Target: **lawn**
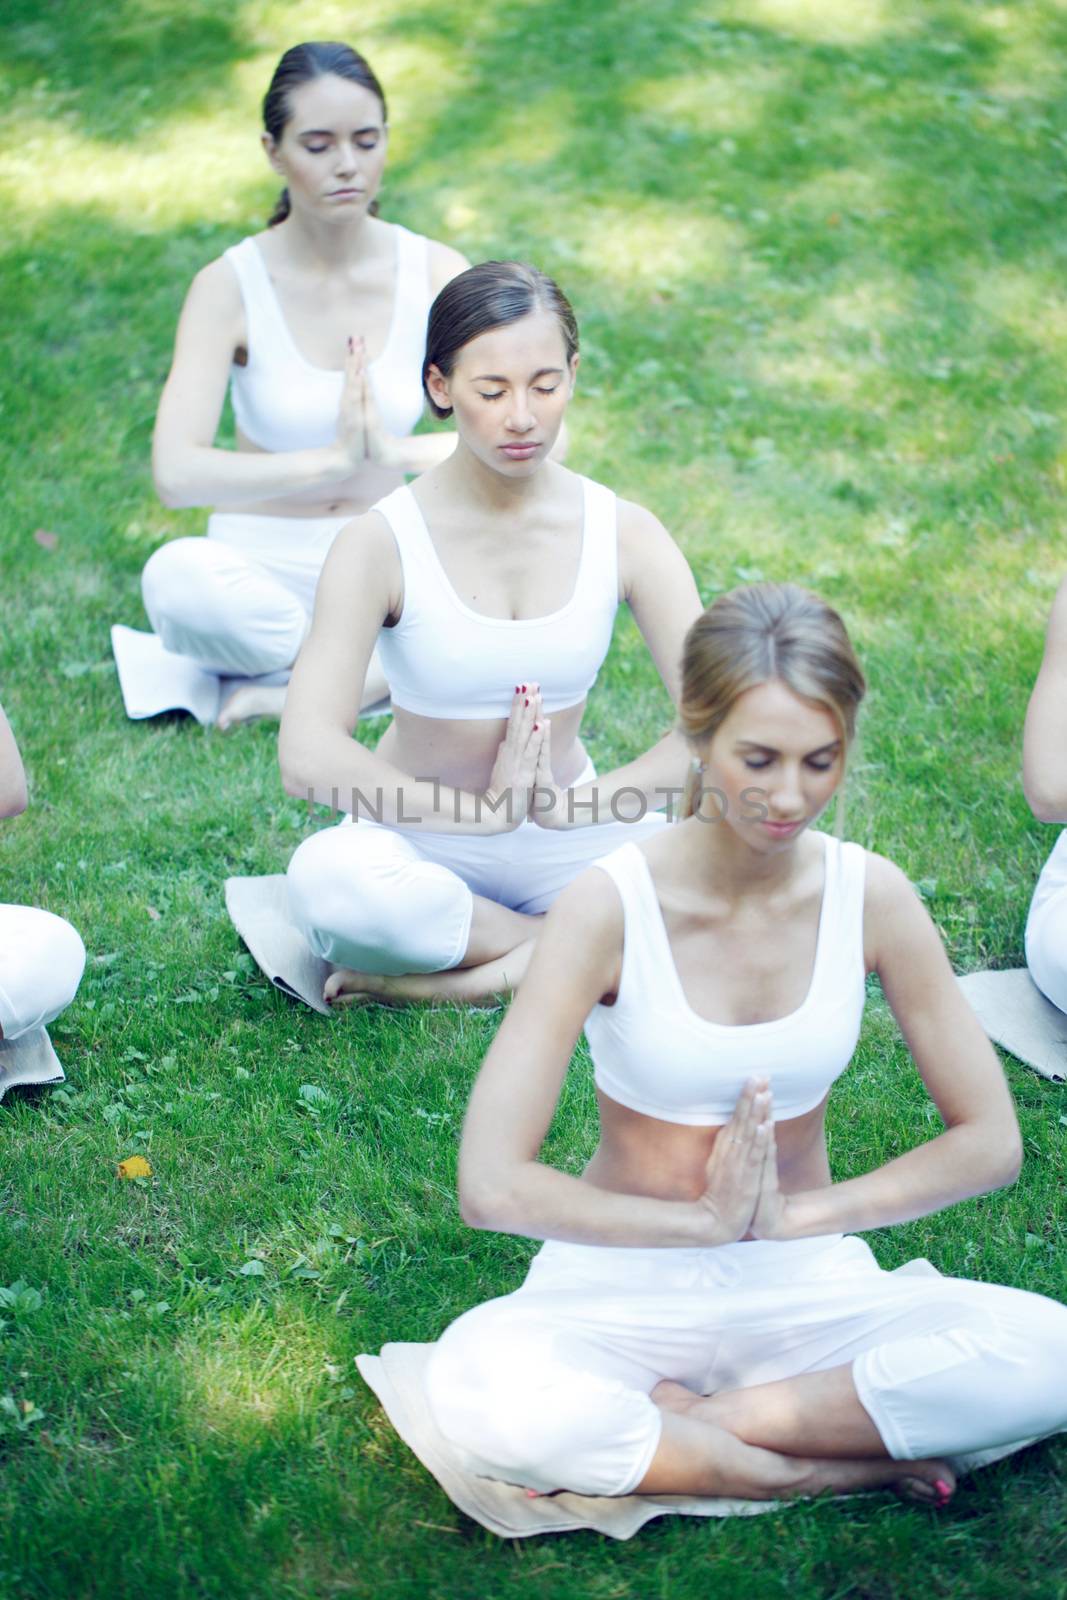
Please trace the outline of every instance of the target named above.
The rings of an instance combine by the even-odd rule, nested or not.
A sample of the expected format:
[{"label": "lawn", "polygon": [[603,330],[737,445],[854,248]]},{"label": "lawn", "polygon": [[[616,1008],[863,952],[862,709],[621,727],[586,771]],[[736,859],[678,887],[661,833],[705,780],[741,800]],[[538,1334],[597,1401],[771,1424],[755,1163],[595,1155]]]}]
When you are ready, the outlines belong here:
[{"label": "lawn", "polygon": [[[257,104],[280,50],[301,37],[344,37],[366,50],[388,89],[394,138],[382,213],[482,257],[524,255],[558,276],[577,306],[584,340],[571,463],[653,509],[685,546],[705,597],[754,576],[801,579],[837,603],[853,630],[872,684],[848,805],[848,833],[900,861],[925,896],[959,970],[1020,964],[1027,897],[1054,835],[1031,820],[1019,787],[1019,734],[1050,601],[1065,564],[1060,529],[1067,417],[1066,6],[1062,0],[533,0],[521,7],[369,0],[359,10],[299,0],[6,0],[0,31],[3,312],[0,690],[32,776],[32,810],[0,828],[0,899],[44,904],[75,922],[91,954],[79,998],[53,1029],[68,1085],[0,1106],[0,1284],[27,1286],[0,1315],[0,1596],[162,1596],[218,1600],[736,1597],[843,1600],[1067,1595],[1066,1444],[1052,1443],[968,1479],[943,1515],[874,1497],[719,1523],[660,1521],[623,1547],[588,1534],[509,1545],[463,1520],[387,1426],[352,1361],[390,1338],[430,1339],[472,1302],[516,1285],[532,1246],[464,1228],[453,1200],[456,1138],[470,1083],[499,1020],[493,1014],[356,1012],[330,1022],[286,1002],[254,972],[224,916],[225,875],[278,869],[316,821],[281,793],[270,727],[222,738],[181,719],[127,723],[108,649],[112,621],[143,625],[137,575],[160,539],[202,529],[202,512],[165,512],[152,493],[147,448],[178,306],[192,272],[266,218],[276,187],[257,149]],[[871,1238],[884,1266],[925,1254],[940,1268],[1065,1297],[1067,1092],[1006,1061],[1028,1153],[1015,1189]],[[860,1050],[830,1109],[836,1175],[857,1173],[933,1132],[932,1112],[882,1001],[872,992]],[[589,746],[600,764],[634,752],[662,730],[669,709],[628,620],[589,704]],[[588,1062],[580,1051],[550,1140],[551,1157],[574,1168],[596,1140]],[[120,1182],[115,1162],[144,1152],[154,1176]]]}]

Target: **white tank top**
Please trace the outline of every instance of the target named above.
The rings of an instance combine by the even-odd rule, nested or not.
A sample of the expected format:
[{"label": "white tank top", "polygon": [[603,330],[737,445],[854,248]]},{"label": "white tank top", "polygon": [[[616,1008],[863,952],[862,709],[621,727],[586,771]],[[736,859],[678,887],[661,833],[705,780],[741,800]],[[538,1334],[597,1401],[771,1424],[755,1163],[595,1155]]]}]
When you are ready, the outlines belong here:
[{"label": "white tank top", "polygon": [[627,844],[594,864],[612,879],[622,900],[625,929],[621,978],[614,1006],[595,1005],[585,1023],[596,1083],[605,1095],[625,1107],[663,1121],[698,1126],[722,1125],[729,1120],[746,1080],[755,1073],[770,1080],[776,1120],[799,1116],[817,1106],[849,1063],[858,1040],[865,996],[863,921],[865,850],[825,835],[825,880],[811,983],[803,1003],[786,1017],[747,1025],[728,1025],[707,1021],[695,1013],[685,999],[647,859],[635,844]]},{"label": "white tank top", "polygon": [[[248,358],[245,367],[234,363],[231,370],[231,400],[240,431],[255,445],[272,452],[322,447],[334,441],[344,376],[342,371],[316,366],[305,359],[292,338],[256,239],[250,236],[224,252],[237,277],[245,310]],[[395,291],[391,324],[383,352],[367,367],[382,426],[388,434],[400,437],[410,434],[423,413],[421,376],[430,303],[427,239],[392,224],[397,246]]]},{"label": "white tank top", "polygon": [[574,591],[564,607],[544,617],[515,620],[487,616],[468,608],[456,593],[445,574],[414,494],[404,485],[374,505],[393,531],[403,571],[404,597],[401,617],[395,626],[379,631],[378,646],[394,706],[431,718],[492,719],[508,716],[516,683],[539,682],[545,711],[548,715],[579,704],[591,688],[610,644],[618,599],[618,568],[615,493],[582,477],[584,508],[582,548]]}]

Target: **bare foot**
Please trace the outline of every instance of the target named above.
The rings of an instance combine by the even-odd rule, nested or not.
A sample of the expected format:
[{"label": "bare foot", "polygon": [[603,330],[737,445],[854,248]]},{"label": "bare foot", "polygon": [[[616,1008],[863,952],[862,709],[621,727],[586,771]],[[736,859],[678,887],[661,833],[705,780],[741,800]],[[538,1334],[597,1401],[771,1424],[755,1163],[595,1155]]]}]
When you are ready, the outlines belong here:
[{"label": "bare foot", "polygon": [[707,1397],[698,1396],[695,1392],[679,1382],[665,1379],[656,1384],[650,1394],[650,1398],[659,1409],[679,1413],[685,1413],[691,1408],[696,1400]]},{"label": "bare foot", "polygon": [[280,719],[284,708],[286,691],[286,685],[258,686],[253,684],[239,687],[230,694],[221,709],[217,721],[217,726],[221,732],[232,731],[235,727],[262,717]]},{"label": "bare foot", "polygon": [[338,968],[327,978],[323,992],[324,1002],[333,1007],[363,1003],[387,1005],[391,1003],[387,987],[390,981],[387,976],[364,973],[350,969]]},{"label": "bare foot", "polygon": [[[898,1461],[878,1457],[869,1459],[805,1458],[806,1478],[794,1486],[781,1484],[775,1492],[784,1498],[797,1493],[808,1496],[828,1491],[835,1494],[850,1494],[878,1488],[891,1489],[901,1497],[940,1509],[948,1504],[956,1490],[956,1476],[950,1464],[941,1459]],[[680,1415],[697,1411],[709,1420],[715,1405],[715,1396],[700,1396],[682,1384],[672,1380],[662,1380],[651,1391],[650,1397],[659,1410]],[[729,1423],[725,1416],[716,1424],[730,1433]],[[792,1460],[801,1466],[801,1458],[779,1456],[779,1460]]]},{"label": "bare foot", "polygon": [[448,969],[438,972],[391,975],[372,974],[338,967],[327,979],[322,996],[330,1007],[358,1004],[398,1007],[410,1005],[463,1005],[467,1010],[487,1011],[500,1009],[499,992],[508,992],[506,973],[500,972],[501,982],[493,981],[499,963],[490,962],[476,968]]}]

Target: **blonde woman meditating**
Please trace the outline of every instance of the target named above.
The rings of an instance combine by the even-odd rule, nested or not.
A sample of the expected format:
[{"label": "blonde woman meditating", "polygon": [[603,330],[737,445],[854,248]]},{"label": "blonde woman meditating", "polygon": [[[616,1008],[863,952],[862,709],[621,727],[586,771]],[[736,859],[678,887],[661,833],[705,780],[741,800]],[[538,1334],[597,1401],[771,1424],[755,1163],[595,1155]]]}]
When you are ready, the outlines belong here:
[{"label": "blonde woman meditating", "polygon": [[[427,313],[435,293],[467,263],[455,250],[380,219],[376,213],[388,142],[385,95],[367,60],[343,43],[297,44],[282,56],[264,100],[264,150],[286,186],[267,229],[242,241],[197,274],[182,310],[172,366],[157,413],[153,458],[157,489],[167,506],[213,505],[206,537],[172,540],[149,558],[143,577],[144,607],[165,646],[220,674],[247,678],[288,672],[306,632],[318,575],[337,530],[413,473],[441,460],[453,444],[448,436],[409,437],[423,412],[421,373]],[[220,726],[259,714],[280,714],[284,683],[240,687],[221,711]],[[218,449],[214,440],[229,383],[237,426],[237,450]],[[364,704],[382,697],[387,687],[377,665],[368,670]]]},{"label": "blonde woman meditating", "polygon": [[[473,1090],[460,1153],[460,1207],[472,1225],[546,1240],[519,1290],[469,1311],[446,1331],[426,1370],[430,1411],[472,1471],[544,1491],[779,1497],[890,1486],[940,1505],[954,1492],[952,1457],[1026,1443],[1067,1426],[1067,1307],[1016,1289],[939,1277],[923,1264],[884,1273],[857,1232],[918,1218],[1014,1180],[1022,1153],[1012,1102],[995,1054],[959,990],[935,928],[904,875],[884,858],[811,828],[842,783],[864,681],[841,620],[823,601],[793,586],[762,585],[720,597],[688,633],[679,716],[696,762],[687,820],[606,856],[559,896]],[[868,973],[876,973],[944,1125],[940,1133],[860,1177],[832,1182],[824,1128],[828,1094],[856,1049]],[[593,1054],[602,1143],[580,1178],[537,1159],[582,1027]]]},{"label": "blonde woman meditating", "polygon": [[[327,998],[477,1000],[513,987],[521,976],[544,910],[577,872],[624,837],[659,829],[685,749],[674,731],[632,762],[595,780],[580,734],[586,698],[609,647],[619,600],[628,603],[673,700],[682,638],[701,608],[692,575],[677,548],[653,515],[549,459],[574,386],[579,336],[572,309],[555,282],[516,262],[488,262],[455,277],[438,296],[431,311],[423,372],[436,414],[455,416],[456,453],[411,486],[397,490],[337,536],[319,587],[312,629],[292,675],[279,742],[286,790],[353,812],[355,821],[321,831],[300,845],[288,869],[290,911],[316,953],[339,968],[326,985]],[[394,721],[373,752],[351,738],[376,642],[391,685]]]}]

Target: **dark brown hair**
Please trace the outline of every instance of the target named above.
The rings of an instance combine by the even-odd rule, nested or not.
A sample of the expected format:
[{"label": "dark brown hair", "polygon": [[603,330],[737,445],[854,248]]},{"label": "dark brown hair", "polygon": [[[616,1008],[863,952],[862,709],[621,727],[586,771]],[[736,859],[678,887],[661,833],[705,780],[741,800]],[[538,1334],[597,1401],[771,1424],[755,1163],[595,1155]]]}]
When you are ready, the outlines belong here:
[{"label": "dark brown hair", "polygon": [[[279,141],[291,116],[290,97],[292,91],[304,83],[323,76],[335,75],[373,92],[381,103],[383,123],[387,121],[386,101],[380,82],[365,58],[347,44],[332,41],[318,42],[313,41],[299,44],[287,50],[278,63],[263,102],[262,114],[265,129],[275,141]],[[283,188],[268,224],[272,227],[289,216],[290,204],[288,190]],[[372,201],[370,212],[377,215],[377,203]]]},{"label": "dark brown hair", "polygon": [[467,343],[484,333],[517,321],[535,311],[546,310],[556,315],[564,341],[568,364],[579,348],[579,334],[573,308],[554,280],[525,262],[492,260],[473,266],[452,279],[436,296],[429,314],[425,356],[422,369],[423,385],[433,414],[441,419],[450,415],[452,408],[439,408],[430,395],[425,382],[431,365],[445,377],[451,376],[457,354]]}]

